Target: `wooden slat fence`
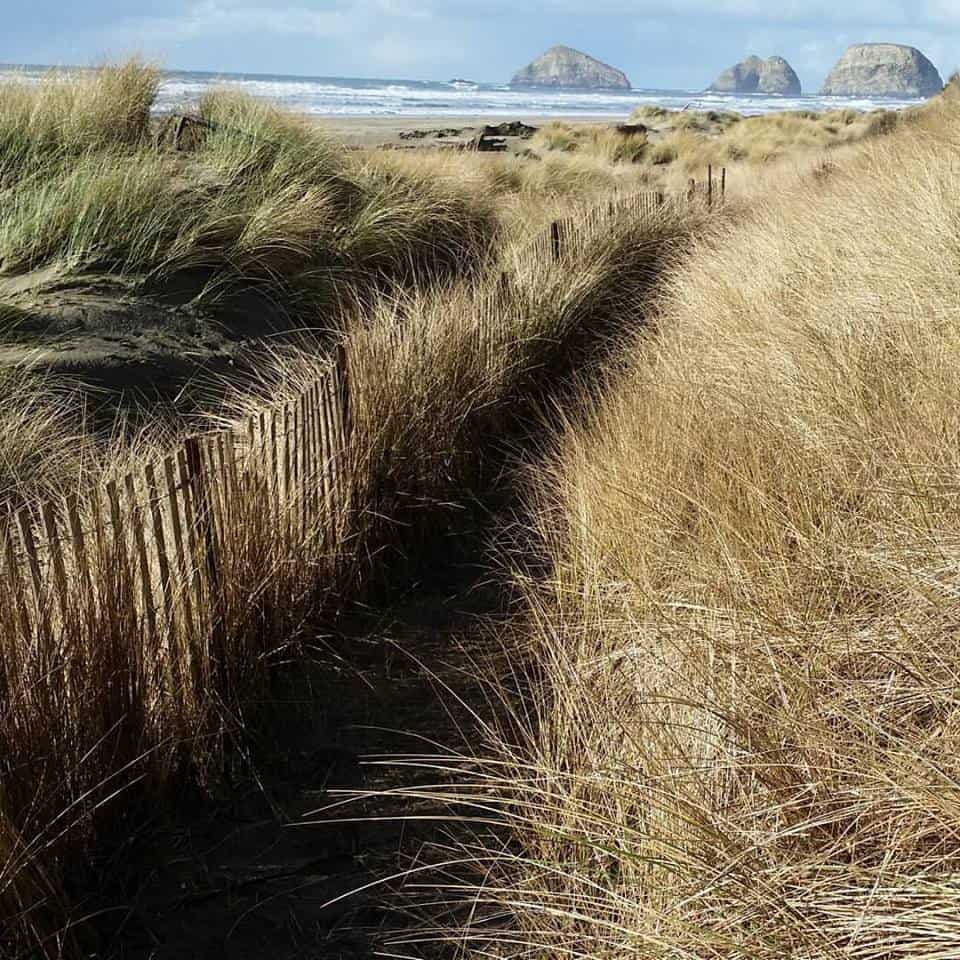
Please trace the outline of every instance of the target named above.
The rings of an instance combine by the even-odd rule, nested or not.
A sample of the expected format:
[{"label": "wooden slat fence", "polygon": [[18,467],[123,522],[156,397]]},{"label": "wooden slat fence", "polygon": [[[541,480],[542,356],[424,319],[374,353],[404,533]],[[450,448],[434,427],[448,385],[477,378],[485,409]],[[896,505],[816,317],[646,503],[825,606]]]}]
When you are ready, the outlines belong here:
[{"label": "wooden slat fence", "polygon": [[[540,255],[549,256],[558,261],[563,257],[564,253],[579,242],[591,243],[596,231],[603,228],[614,217],[633,216],[639,219],[654,215],[671,200],[664,192],[647,191],[615,198],[569,217],[551,223],[549,229],[538,236],[534,243],[534,247]],[[686,192],[681,200],[689,202],[705,202],[709,207],[724,202],[726,195],[726,168],[714,172],[713,167],[709,167],[707,180],[701,182],[691,179]]]},{"label": "wooden slat fence", "polygon": [[351,487],[345,466],[351,430],[345,365],[341,356],[297,398],[265,407],[237,428],[187,439],[174,451],[134,467],[122,477],[63,499],[27,507],[0,523],[0,562],[7,585],[3,618],[20,637],[25,657],[56,660],[81,624],[88,638],[99,624],[104,635],[122,636],[142,652],[144,679],[155,693],[205,689],[212,671],[229,671],[233,655],[222,648],[232,628],[262,624],[264,607],[283,611],[297,591],[332,577],[350,507]]},{"label": "wooden slat fence", "polygon": [[[263,408],[239,428],[187,439],[180,447],[105,484],[61,500],[28,507],[0,523],[0,564],[4,569],[12,608],[4,618],[40,649],[70,632],[71,624],[110,621],[110,629],[137,636],[160,668],[193,672],[192,684],[202,686],[210,669],[223,669],[231,658],[218,648],[224,634],[255,616],[254,605],[282,609],[296,592],[334,575],[333,564],[340,548],[351,503],[351,484],[345,464],[351,432],[345,361],[340,351],[326,373],[296,398]],[[559,259],[579,235],[585,242],[613,216],[630,213],[642,218],[653,214],[668,201],[663,193],[647,192],[612,200],[581,215],[553,223],[536,243],[546,245],[548,254]],[[176,686],[186,678],[165,677]]]}]

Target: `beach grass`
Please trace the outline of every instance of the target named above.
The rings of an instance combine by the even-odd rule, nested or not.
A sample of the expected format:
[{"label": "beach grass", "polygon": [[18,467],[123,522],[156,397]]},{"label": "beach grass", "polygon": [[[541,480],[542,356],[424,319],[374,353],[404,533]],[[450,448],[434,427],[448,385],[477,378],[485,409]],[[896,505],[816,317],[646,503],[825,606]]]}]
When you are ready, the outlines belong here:
[{"label": "beach grass", "polygon": [[554,122],[542,127],[532,140],[531,149],[546,160],[558,154],[615,168],[628,164],[635,168],[636,181],[655,185],[657,189],[682,190],[688,179],[705,179],[709,168],[728,168],[732,183],[741,187],[753,180],[757,169],[800,163],[892,131],[901,123],[912,121],[918,111],[899,112],[884,110],[862,113],[847,109],[822,112],[790,111],[750,117],[727,111],[675,111],[645,105],[634,112],[630,123],[618,127]]},{"label": "beach grass", "polygon": [[[111,591],[111,555],[93,568],[106,617],[77,607],[57,637],[25,636],[14,587],[0,581],[0,898],[8,935],[45,958],[90,952],[64,931],[77,910],[64,879],[135,805],[158,811],[176,789],[216,785],[230,743],[242,745],[283,664],[299,663],[304,628],[329,600],[364,599],[377,580],[440,562],[437,547],[519,497],[527,512],[509,568],[526,600],[503,640],[512,661],[491,699],[516,711],[469,760],[481,777],[450,798],[495,824],[496,847],[478,844],[457,855],[484,875],[451,894],[470,906],[455,935],[462,950],[544,956],[884,959],[948,955],[956,939],[955,658],[952,647],[956,517],[958,188],[950,153],[958,109],[951,95],[907,120],[845,112],[765,118],[646,111],[647,132],[552,125],[536,135],[532,157],[344,150],[316,124],[223,90],[207,96],[186,128],[150,118],[158,73],[135,62],[93,74],[0,88],[0,321],[4,331],[24,322],[19,282],[34,275],[40,289],[107,287],[225,314],[260,297],[322,335],[308,345],[262,347],[258,381],[231,395],[212,423],[233,426],[314,384],[336,351],[349,373],[351,510],[332,552],[316,548],[327,530],[286,537],[253,497],[238,495],[223,547],[229,556],[216,668],[184,678],[214,645],[201,631],[192,650],[140,642],[132,598]],[[0,374],[0,521],[18,507],[122,477],[165,447],[162,429],[141,444],[90,435],[79,392],[25,367]],[[782,159],[793,171],[753,190],[751,206],[670,199],[641,216],[614,201],[651,188],[678,194],[709,163],[775,169]]]},{"label": "beach grass", "polygon": [[[285,305],[292,313],[350,305],[389,284],[434,276],[478,262],[496,231],[495,214],[485,197],[379,169],[343,150],[314,125],[251,99],[226,92],[208,94],[183,144],[171,144],[149,119],[159,74],[149,67],[132,63],[78,78],[52,77],[33,87],[12,83],[0,90],[0,152],[6,173],[0,177],[0,280],[45,270],[46,283],[83,285],[85,277],[109,275],[157,294],[171,285],[187,289],[199,305],[215,305],[250,293]],[[123,108],[119,122],[106,123],[108,106],[117,103]]]},{"label": "beach grass", "polygon": [[656,324],[625,340],[601,398],[584,396],[556,438],[549,466],[530,473],[534,533],[550,563],[522,580],[527,606],[504,638],[514,663],[490,696],[515,708],[491,754],[446,757],[440,765],[479,764],[476,778],[466,774],[449,800],[478,822],[475,842],[443,857],[473,867],[475,886],[460,877],[465,919],[451,939],[473,955],[774,958],[903,958],[949,956],[957,946],[958,869],[956,588],[958,437],[958,173],[953,158],[956,103],[947,99],[890,137],[865,143],[826,179],[813,177],[770,195],[739,222],[723,226],[665,279]]},{"label": "beach grass", "polygon": [[[597,218],[593,201],[621,181],[602,171],[590,176],[550,169],[555,185],[528,225],[523,212],[538,202],[538,189],[505,165],[484,169],[474,156],[413,163],[393,155],[351,155],[312,124],[246,98],[220,92],[203,99],[197,120],[175,146],[170,125],[143,121],[112,136],[97,119],[103,98],[119,97],[116,83],[131,85],[130,101],[149,104],[156,73],[135,64],[76,79],[53,78],[31,90],[4,88],[0,100],[45,121],[21,124],[17,148],[32,164],[9,167],[0,210],[0,285],[39,273],[50,290],[96,284],[161,298],[168,284],[189,292],[192,304],[212,308],[254,290],[316,328],[333,329],[349,374],[352,436],[347,478],[353,509],[336,529],[352,555],[316,551],[326,532],[308,529],[290,538],[252,497],[236,496],[221,550],[231,559],[215,631],[145,643],[133,598],[118,590],[110,572],[123,560],[104,547],[89,567],[98,601],[66,610],[62,628],[49,636],[25,629],[15,583],[0,581],[0,894],[6,932],[42,957],[83,952],[82,923],[74,940],[64,933],[80,906],[66,895],[66,877],[131,809],[160,809],[182,785],[213,789],[230,744],[242,744],[283,663],[297,662],[302,627],[333,595],[354,596],[441,530],[456,531],[466,511],[503,496],[508,458],[537,439],[537,412],[600,367],[620,325],[638,326],[658,279],[713,217],[701,204],[667,204],[646,220],[606,202]],[[81,394],[27,367],[4,373],[0,386],[0,518],[6,526],[16,509],[113,481],[124,484],[131,468],[166,452],[161,429],[147,447],[90,435],[85,428]],[[313,383],[330,362],[331,333],[309,348],[262,348],[260,382],[233,396],[214,422],[235,424]],[[543,216],[569,217],[562,256],[541,240]],[[16,293],[6,293],[0,320],[13,331],[23,318]],[[68,583],[63,596],[83,596]]]}]

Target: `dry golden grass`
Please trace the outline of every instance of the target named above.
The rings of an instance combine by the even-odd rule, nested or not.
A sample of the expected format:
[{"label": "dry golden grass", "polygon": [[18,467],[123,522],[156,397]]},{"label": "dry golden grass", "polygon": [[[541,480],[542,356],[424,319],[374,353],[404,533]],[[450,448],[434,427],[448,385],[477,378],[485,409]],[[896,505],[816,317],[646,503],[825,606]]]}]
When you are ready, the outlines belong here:
[{"label": "dry golden grass", "polygon": [[29,496],[52,496],[83,486],[100,461],[100,451],[84,425],[79,396],[28,369],[9,368],[0,371],[0,511],[18,507]]},{"label": "dry golden grass", "polygon": [[698,204],[666,204],[659,212],[639,219],[634,211],[603,208],[589,219],[584,207],[563,237],[563,256],[555,261],[551,245],[520,238],[506,245],[483,277],[398,300],[383,300],[365,321],[351,330],[346,340],[354,398],[353,418],[367,467],[359,468],[355,482],[376,482],[389,462],[389,490],[360,492],[361,502],[386,498],[375,511],[396,527],[437,526],[437,513],[456,512],[496,495],[506,449],[540,431],[536,406],[557,395],[575,379],[589,379],[606,358],[623,324],[641,325],[657,280],[707,222],[710,213]]},{"label": "dry golden grass", "polygon": [[[68,569],[67,606],[46,625],[24,627],[23,601],[33,602],[28,575],[0,580],[0,881],[0,910],[40,955],[57,956],[69,907],[61,889],[65,870],[133,800],[157,804],[181,781],[215,782],[226,742],[243,735],[249,704],[268,698],[276,664],[296,659],[301,626],[342,585],[355,590],[386,562],[384,549],[411,552],[477,502],[498,494],[507,448],[534,435],[533,411],[601,363],[622,323],[638,324],[660,275],[709,218],[703,207],[668,204],[648,219],[605,204],[591,219],[592,199],[615,197],[626,180],[603,161],[534,165],[437,156],[414,165],[394,155],[353,156],[342,152],[313,127],[241,98],[218,96],[203,105],[216,127],[176,158],[139,138],[42,163],[14,189],[0,218],[0,275],[56,264],[60,277],[80,281],[94,268],[148,281],[186,271],[209,270],[202,297],[208,304],[251,283],[329,327],[339,325],[349,372],[353,431],[346,476],[355,509],[333,519],[335,547],[328,527],[286,533],[294,502],[266,512],[255,483],[237,489],[216,533],[225,593],[216,607],[165,619],[160,641],[145,628],[118,543],[108,535],[91,550],[89,591],[80,569]],[[82,434],[77,398],[21,374],[5,374],[0,446],[0,524],[7,525],[11,507],[52,497],[59,509],[64,494],[125,476],[165,451],[98,443]],[[233,425],[281,398],[299,396],[327,361],[317,349],[277,353],[265,363],[263,383],[220,413]],[[534,242],[543,220],[575,214],[558,263],[549,244]],[[3,307],[0,323],[19,323],[17,307]],[[254,480],[264,463],[248,463]],[[493,217],[494,199],[506,208]]]},{"label": "dry golden grass", "polygon": [[494,758],[459,796],[481,818],[510,826],[513,845],[464,850],[483,874],[459,937],[479,955],[733,958],[940,958],[960,950],[959,660],[956,639],[960,521],[960,314],[960,174],[954,161],[957,106],[945,101],[890,139],[863,147],[858,160],[758,204],[752,216],[709,239],[669,280],[656,330],[627,343],[607,394],[559,437],[550,473],[535,481],[540,537],[551,559],[552,575],[528,588],[530,603],[520,628],[531,668],[520,709]]},{"label": "dry golden grass", "polygon": [[850,110],[788,112],[750,117],[728,112],[671,111],[661,108],[649,107],[638,109],[630,120],[647,128],[647,132],[618,131],[616,127],[556,122],[543,127],[532,140],[532,149],[546,161],[559,165],[563,156],[571,170],[589,164],[598,169],[606,169],[608,177],[632,178],[636,190],[652,187],[679,193],[691,178],[701,180],[707,176],[708,167],[728,169],[733,189],[746,195],[759,169],[773,168],[780,174],[798,165],[807,166],[846,147],[891,131],[920,115],[919,109],[900,114],[881,110],[863,114]]},{"label": "dry golden grass", "polygon": [[[100,451],[92,470],[66,452],[67,435],[55,432],[48,449],[25,450],[52,471],[38,482],[16,477],[13,502],[0,511],[0,800],[0,947],[13,940],[40,956],[74,955],[77,946],[67,934],[71,906],[63,891],[64,876],[130,809],[163,808],[179,784],[212,785],[219,781],[227,745],[244,741],[246,727],[272,689],[278,666],[298,658],[305,619],[327,605],[352,568],[343,553],[351,524],[345,454],[337,452],[329,472],[345,479],[335,489],[336,512],[316,508],[320,487],[334,484],[317,478],[316,487],[274,479],[266,439],[254,448],[247,422],[234,425],[228,448],[243,467],[229,471],[222,444],[193,470],[207,478],[201,483],[183,479],[178,511],[170,511],[164,485],[166,451],[125,447]],[[329,364],[321,355],[301,356],[271,380],[275,392],[236,409],[268,415],[281,397],[305,394]],[[17,533],[22,516],[8,514],[17,499],[40,499],[59,521],[58,553],[36,519],[30,540]],[[42,409],[45,398],[24,385],[17,397],[23,417]],[[63,497],[66,493],[79,493],[75,524]],[[36,426],[26,423],[20,445],[37,439]],[[50,421],[51,432],[62,426],[65,415]],[[80,529],[85,546],[71,550]],[[279,431],[291,429],[284,413]],[[163,554],[152,544],[166,542]]]}]

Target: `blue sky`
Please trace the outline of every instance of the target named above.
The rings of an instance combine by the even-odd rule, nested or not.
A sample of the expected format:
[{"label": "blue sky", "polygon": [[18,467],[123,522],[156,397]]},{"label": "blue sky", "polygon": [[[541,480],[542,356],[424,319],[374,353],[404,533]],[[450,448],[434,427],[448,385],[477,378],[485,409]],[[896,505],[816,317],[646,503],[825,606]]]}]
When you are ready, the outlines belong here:
[{"label": "blue sky", "polygon": [[237,0],[0,0],[7,9],[0,32],[0,62],[86,65],[137,52],[174,69],[445,80],[457,75],[479,80],[501,80],[555,42],[570,44],[624,69],[637,87],[699,88],[706,86],[720,70],[750,53],[786,56],[795,66],[807,90],[813,93],[834,61],[850,43],[869,41],[906,42],[920,47],[946,75],[960,66],[960,0],[588,0],[300,0],[294,3]]}]

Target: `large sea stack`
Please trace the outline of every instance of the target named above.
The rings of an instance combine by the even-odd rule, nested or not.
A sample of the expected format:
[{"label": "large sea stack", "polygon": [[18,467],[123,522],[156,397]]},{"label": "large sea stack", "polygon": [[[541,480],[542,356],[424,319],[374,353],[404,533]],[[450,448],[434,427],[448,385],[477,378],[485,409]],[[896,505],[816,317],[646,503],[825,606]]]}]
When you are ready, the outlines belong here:
[{"label": "large sea stack", "polygon": [[630,81],[623,72],[586,54],[566,46],[555,46],[529,65],[515,74],[511,82],[512,86],[537,87],[558,87],[600,90],[631,90]]},{"label": "large sea stack", "polygon": [[802,92],[801,84],[798,76],[791,66],[784,58],[776,56],[764,60],[756,56],[752,56],[723,72],[708,89],[713,92],[744,94],[760,94],[790,96],[800,96]]},{"label": "large sea stack", "polygon": [[909,46],[886,43],[871,43],[851,46],[830,73],[821,91],[822,95],[845,96],[899,97],[931,97],[942,91],[944,83],[936,67],[921,51]]}]

